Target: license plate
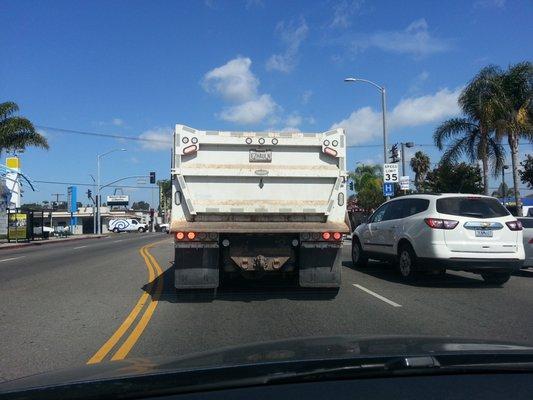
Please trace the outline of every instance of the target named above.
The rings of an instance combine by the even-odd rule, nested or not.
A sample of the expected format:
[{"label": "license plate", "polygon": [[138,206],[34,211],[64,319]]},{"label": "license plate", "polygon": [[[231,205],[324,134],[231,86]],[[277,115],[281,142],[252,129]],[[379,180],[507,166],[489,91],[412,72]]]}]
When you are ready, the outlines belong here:
[{"label": "license plate", "polygon": [[493,231],[491,230],[486,230],[482,229],[484,230],[475,230],[475,236],[478,237],[493,237]]},{"label": "license plate", "polygon": [[272,151],[270,150],[250,150],[249,157],[249,162],[271,162],[272,160]]}]

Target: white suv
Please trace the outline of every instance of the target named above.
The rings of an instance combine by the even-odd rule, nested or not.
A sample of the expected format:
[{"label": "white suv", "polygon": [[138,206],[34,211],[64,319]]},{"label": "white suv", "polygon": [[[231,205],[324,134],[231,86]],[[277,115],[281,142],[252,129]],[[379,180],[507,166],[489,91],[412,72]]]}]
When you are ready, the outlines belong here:
[{"label": "white suv", "polygon": [[417,272],[424,270],[444,273],[446,269],[467,271],[480,274],[487,283],[502,284],[509,280],[511,273],[520,269],[525,259],[522,235],[522,225],[494,198],[486,196],[462,194],[417,194],[396,198],[381,205],[369,218],[367,222],[357,227],[353,233],[352,244],[352,260],[355,266],[365,266],[369,258],[394,261],[404,279],[413,279]]}]

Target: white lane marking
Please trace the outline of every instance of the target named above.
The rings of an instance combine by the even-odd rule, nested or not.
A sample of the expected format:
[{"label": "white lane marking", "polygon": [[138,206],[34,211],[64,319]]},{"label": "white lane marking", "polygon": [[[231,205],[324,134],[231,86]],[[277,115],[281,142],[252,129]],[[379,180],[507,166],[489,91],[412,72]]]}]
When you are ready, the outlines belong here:
[{"label": "white lane marking", "polygon": [[394,307],[401,307],[403,306],[390,300],[385,297],[378,294],[362,286],[357,284],[354,284],[352,285],[379,299]]},{"label": "white lane marking", "polygon": [[17,257],[9,258],[1,260],[0,261],[1,262],[5,262],[15,260],[26,257],[24,256],[21,256]]},{"label": "white lane marking", "polygon": [[84,246],[80,246],[72,248],[74,249],[81,249],[89,246],[86,245]]},{"label": "white lane marking", "polygon": [[123,239],[119,240],[116,240],[111,243],[116,243],[121,242],[126,240],[127,239]]}]

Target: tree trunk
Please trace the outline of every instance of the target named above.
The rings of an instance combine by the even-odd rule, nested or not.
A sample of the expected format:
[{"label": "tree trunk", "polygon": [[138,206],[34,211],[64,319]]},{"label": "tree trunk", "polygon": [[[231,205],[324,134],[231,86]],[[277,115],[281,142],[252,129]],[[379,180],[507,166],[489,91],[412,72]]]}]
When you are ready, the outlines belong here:
[{"label": "tree trunk", "polygon": [[483,172],[482,170],[483,176],[484,194],[488,196],[489,194],[489,168],[488,163],[489,165],[487,154],[487,149],[488,145],[486,137],[486,133],[484,129],[481,129],[482,136],[480,145],[481,149],[480,159],[481,157]]},{"label": "tree trunk", "polygon": [[518,216],[522,216],[522,208],[520,203],[519,192],[519,187],[518,166],[519,162],[518,161],[518,136],[514,133],[509,135],[508,139],[510,147],[511,153],[512,168],[513,178],[513,184],[515,203],[517,208],[517,212]]}]

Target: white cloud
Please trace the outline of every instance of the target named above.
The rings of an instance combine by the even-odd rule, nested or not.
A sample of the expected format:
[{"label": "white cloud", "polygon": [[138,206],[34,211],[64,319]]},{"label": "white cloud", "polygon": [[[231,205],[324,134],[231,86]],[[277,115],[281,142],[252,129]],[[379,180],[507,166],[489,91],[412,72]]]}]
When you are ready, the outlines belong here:
[{"label": "white cloud", "polygon": [[505,8],[506,2],[506,0],[479,0],[474,3],[474,8],[496,8],[501,9]]},{"label": "white cloud", "polygon": [[311,98],[313,94],[313,91],[311,90],[306,90],[302,93],[301,98],[301,102],[304,104],[308,104],[308,103]]},{"label": "white cloud", "polygon": [[144,141],[141,141],[141,147],[146,150],[156,151],[167,150],[171,149],[172,145],[173,136],[173,132],[171,128],[153,128],[155,129],[148,130],[139,135],[139,138],[144,139]]},{"label": "white cloud", "polygon": [[360,10],[363,4],[363,0],[351,0],[353,1],[342,0],[333,6],[334,14],[330,26],[333,28],[346,28],[350,26],[352,17]]},{"label": "white cloud", "polygon": [[217,67],[205,74],[202,84],[206,92],[219,94],[223,99],[234,104],[223,109],[217,116],[224,120],[241,124],[256,124],[260,122],[268,116],[272,116],[279,107],[269,94],[261,94],[258,92],[259,80],[250,69],[252,62],[249,58],[242,57],[238,57],[219,67]]},{"label": "white cloud", "polygon": [[302,117],[296,113],[293,113],[286,118],[285,122],[287,126],[292,127],[296,127],[302,124]]},{"label": "white cloud", "polygon": [[264,2],[261,0],[246,0],[245,7],[246,9],[250,9],[256,7],[264,7]]},{"label": "white cloud", "polygon": [[[460,109],[457,103],[458,97],[462,88],[458,88],[452,91],[446,88],[439,91],[434,94],[417,97],[406,98],[400,101],[392,110],[388,117],[388,124],[389,130],[405,127],[413,127],[438,122],[449,117],[460,114]],[[331,129],[340,127],[346,129],[349,144],[359,144],[367,142],[382,135],[382,117],[381,112],[373,110],[369,107],[364,107],[352,112],[347,118],[332,125]]]},{"label": "white cloud", "polygon": [[255,99],[247,101],[243,103],[223,109],[219,116],[220,118],[224,120],[241,124],[255,124],[260,122],[267,116],[275,112],[277,105],[273,100],[270,95],[264,94]]},{"label": "white cloud", "polygon": [[376,48],[386,52],[402,54],[408,54],[419,57],[447,51],[452,47],[449,40],[437,38],[431,35],[428,29],[427,21],[422,17],[408,25],[406,29],[398,31],[387,31],[377,32],[370,34],[360,34],[348,37],[347,42],[351,50],[357,53],[362,52],[370,48]]},{"label": "white cloud", "polygon": [[111,125],[117,126],[121,126],[125,123],[124,122],[122,119],[118,118],[113,118],[111,122],[113,124]]},{"label": "white cloud", "polygon": [[307,36],[309,29],[303,16],[298,22],[294,21],[287,23],[283,21],[279,23],[276,28],[276,34],[280,37],[286,48],[284,53],[272,55],[267,61],[266,65],[266,69],[270,71],[275,70],[285,73],[291,72],[297,64],[298,60],[298,54],[300,46]]},{"label": "white cloud", "polygon": [[429,74],[427,71],[423,71],[419,74],[413,79],[409,89],[410,94],[411,93],[418,93],[422,88],[426,82],[429,78]]},{"label": "white cloud", "polygon": [[242,57],[238,57],[231,60],[225,64],[210,71],[205,74],[202,83],[203,88],[210,93],[217,93],[226,100],[236,102],[242,102],[250,100],[257,96],[257,88],[259,84],[259,80],[255,76],[250,69],[252,62],[249,58]]},{"label": "white cloud", "polygon": [[275,130],[273,131],[286,133],[296,132],[300,132],[299,128],[288,126],[278,130]]}]

